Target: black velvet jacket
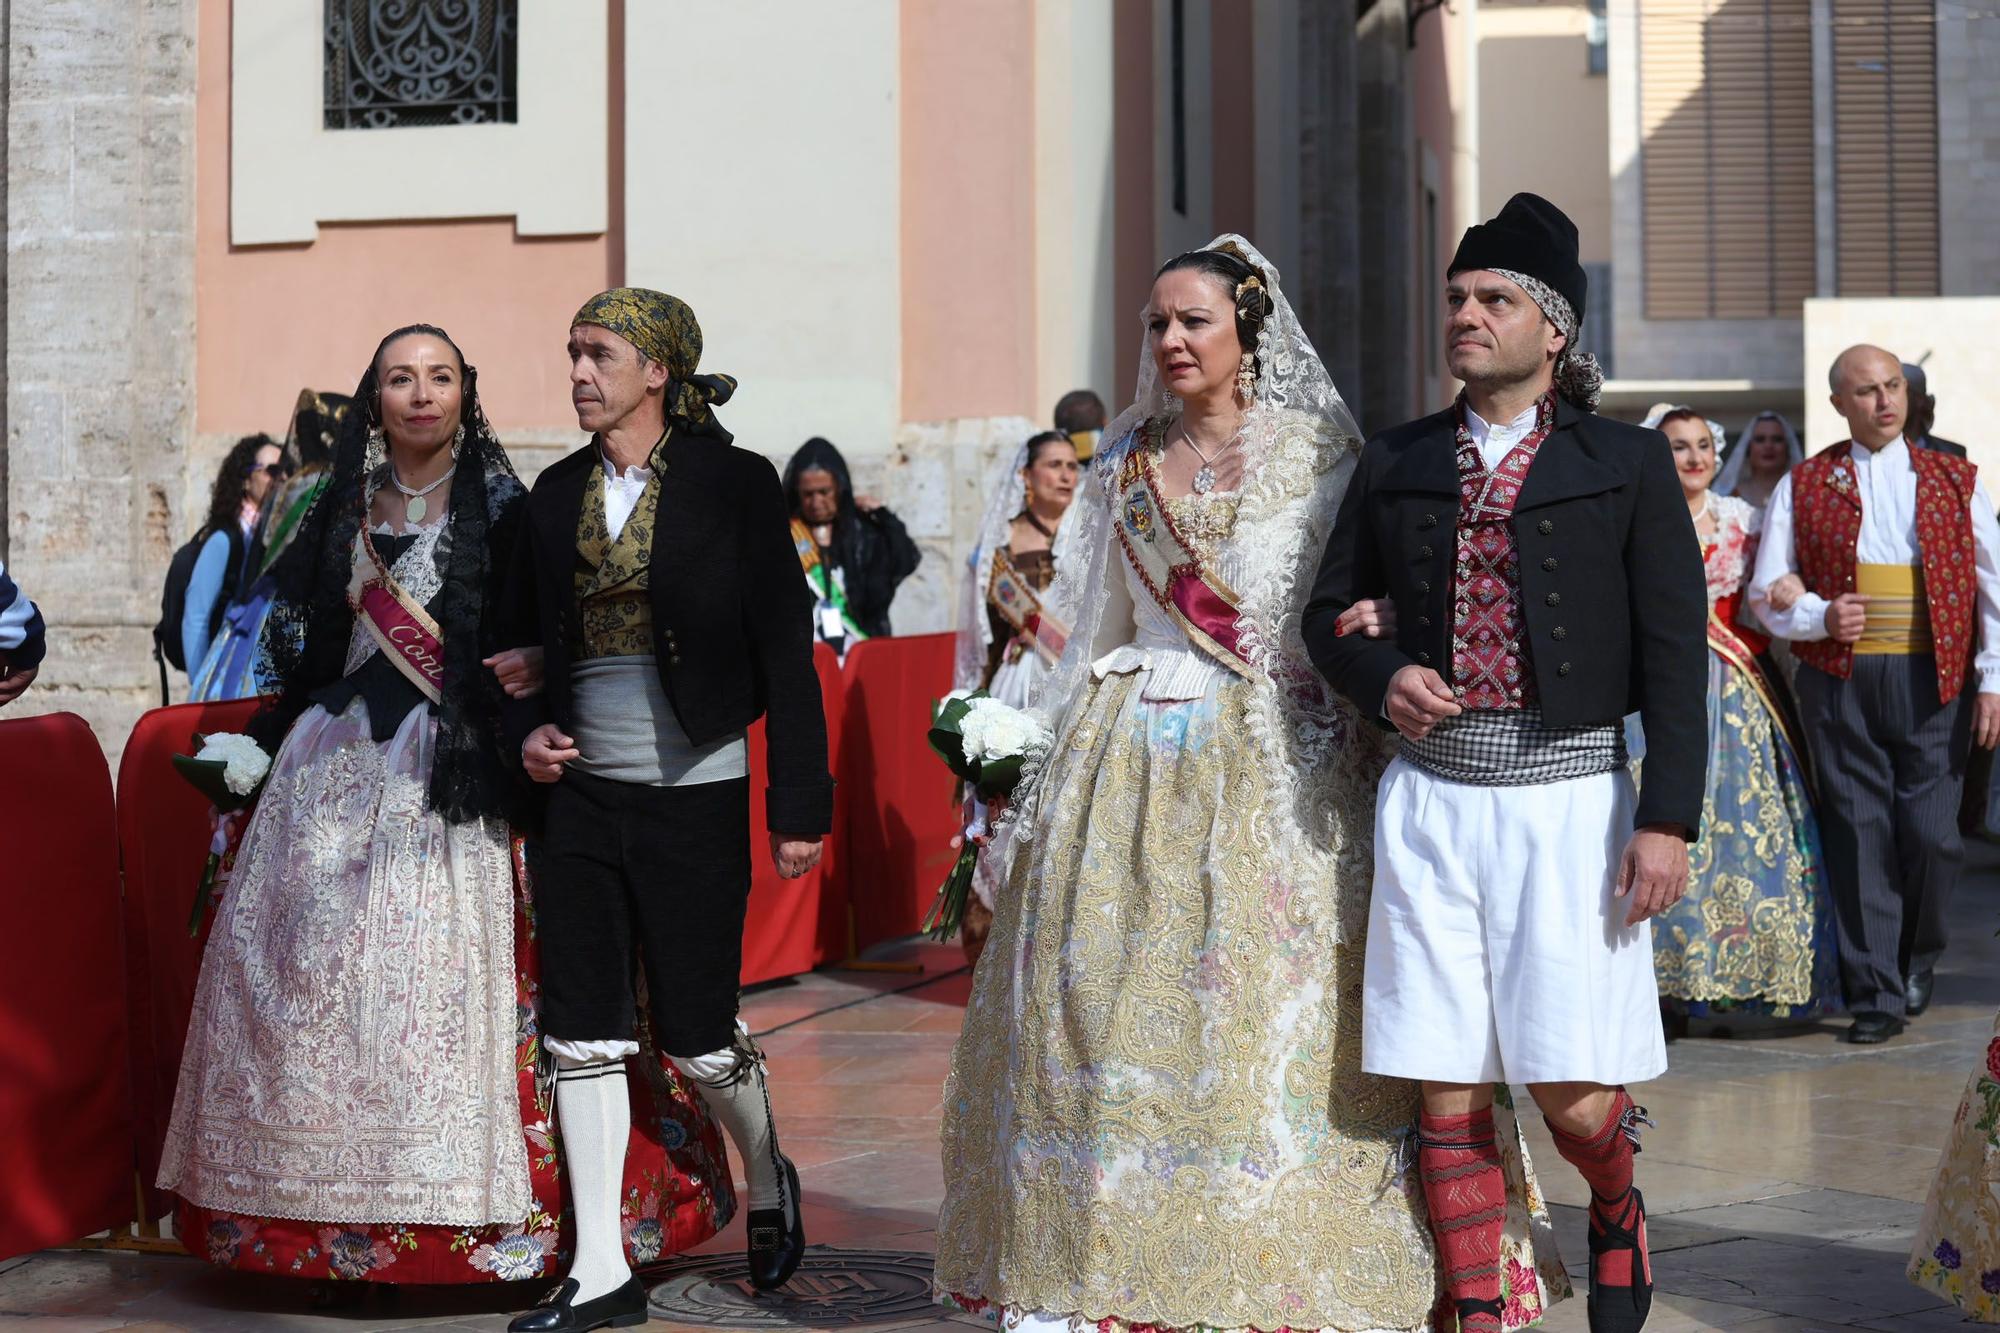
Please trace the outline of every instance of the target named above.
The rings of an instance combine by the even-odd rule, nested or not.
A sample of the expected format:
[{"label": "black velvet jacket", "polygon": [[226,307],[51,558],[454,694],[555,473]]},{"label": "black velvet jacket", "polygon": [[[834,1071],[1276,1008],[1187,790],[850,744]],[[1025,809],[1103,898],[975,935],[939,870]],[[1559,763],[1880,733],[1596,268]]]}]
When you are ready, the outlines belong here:
[{"label": "black velvet jacket", "polygon": [[[1692,838],[1699,829],[1706,775],[1707,599],[1700,549],[1667,444],[1660,433],[1592,415],[1558,399],[1555,427],[1538,451],[1516,504],[1514,523],[1528,652],[1544,718],[1552,726],[1617,723],[1630,711],[1640,712],[1647,743],[1637,824],[1680,824]],[[1381,719],[1390,679],[1408,664],[1429,666],[1450,678],[1458,485],[1455,407],[1384,432],[1367,442],[1337,517],[1304,617],[1304,641],[1318,669],[1369,718]],[[1393,641],[1333,633],[1338,615],[1356,601],[1377,596],[1394,601],[1398,629]]]},{"label": "black velvet jacket", "polygon": [[[662,687],[690,741],[700,746],[745,729],[760,716],[767,716],[767,822],[771,831],[809,837],[831,831],[834,784],[828,769],[826,727],[811,635],[811,601],[789,533],[789,517],[777,475],[766,458],[711,438],[689,433],[678,423],[664,445],[655,541],[648,573],[654,645]],[[546,685],[535,697],[505,702],[505,732],[513,755],[536,726],[552,721],[567,730],[573,725],[569,642],[579,614],[574,586],[578,524],[590,468],[602,465],[595,440],[546,469],[536,481],[508,587],[504,644],[544,648]]]}]

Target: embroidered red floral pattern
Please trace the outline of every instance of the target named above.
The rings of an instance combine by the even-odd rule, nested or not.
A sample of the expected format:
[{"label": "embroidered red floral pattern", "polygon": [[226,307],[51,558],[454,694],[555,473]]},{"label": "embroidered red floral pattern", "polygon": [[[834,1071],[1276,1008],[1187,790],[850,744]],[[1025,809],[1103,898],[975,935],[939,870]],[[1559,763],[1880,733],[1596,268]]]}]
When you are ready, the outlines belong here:
[{"label": "embroidered red floral pattern", "polygon": [[[175,1228],[190,1252],[222,1267],[305,1278],[424,1284],[457,1284],[556,1278],[566,1269],[573,1251],[573,1219],[566,1205],[556,1128],[552,1124],[547,1089],[538,1082],[538,951],[530,882],[519,838],[512,842],[516,881],[517,1035],[516,1077],[536,1208],[518,1224],[477,1227],[401,1224],[337,1224],[229,1214],[180,1201]],[[719,1132],[696,1095],[664,1056],[631,1060],[632,1126],[621,1196],[621,1228],[628,1262],[637,1268],[673,1256],[719,1233],[737,1206]]]},{"label": "embroidered red floral pattern", "polygon": [[1535,426],[1494,468],[1488,469],[1471,434],[1462,400],[1456,442],[1461,501],[1457,534],[1452,671],[1454,691],[1463,707],[1482,710],[1519,710],[1535,696],[1523,642],[1524,622],[1520,597],[1517,548],[1512,527],[1513,510],[1536,452],[1553,427],[1554,399],[1551,393],[1539,401]]},{"label": "embroidered red floral pattern", "polygon": [[[1912,449],[1910,455],[1917,480],[1916,520],[1919,556],[1929,608],[1940,699],[1949,703],[1961,690],[1975,636],[1976,589],[1975,554],[1969,509],[1977,471],[1973,463],[1929,449]],[[1862,510],[1849,443],[1839,445],[1801,463],[1793,473],[1794,545],[1800,576],[1814,593],[1829,600],[1853,589]],[[1852,646],[1826,639],[1792,644],[1799,659],[1837,678],[1846,679],[1852,671]]]}]

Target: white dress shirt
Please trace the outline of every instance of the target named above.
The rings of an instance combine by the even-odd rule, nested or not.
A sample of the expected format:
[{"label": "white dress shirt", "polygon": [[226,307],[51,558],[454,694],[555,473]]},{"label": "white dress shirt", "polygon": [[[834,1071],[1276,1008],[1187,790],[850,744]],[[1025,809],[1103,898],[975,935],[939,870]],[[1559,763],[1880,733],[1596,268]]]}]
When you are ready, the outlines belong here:
[{"label": "white dress shirt", "polygon": [[[1900,438],[1874,452],[1856,443],[1850,451],[1862,512],[1856,550],[1857,563],[1914,566],[1920,564],[1916,524],[1917,479],[1908,443]],[[1808,590],[1787,613],[1772,609],[1769,596],[1772,585],[1798,569],[1793,539],[1793,475],[1786,475],[1775,488],[1765,515],[1763,536],[1747,597],[1753,612],[1774,635],[1795,641],[1818,641],[1827,637],[1825,618],[1828,600]],[[1976,481],[1969,511],[1974,542],[1979,640],[1974,660],[1981,692],[2000,692],[2000,525],[1982,484]]]},{"label": "white dress shirt", "polygon": [[1498,466],[1513,448],[1522,442],[1535,428],[1540,405],[1537,401],[1508,423],[1496,425],[1487,422],[1467,404],[1465,410],[1468,430],[1486,467],[1490,470]]},{"label": "white dress shirt", "polygon": [[610,458],[600,453],[600,460],[606,475],[604,505],[609,539],[615,543],[636,506],[653,474],[649,466],[630,466],[620,472]]}]

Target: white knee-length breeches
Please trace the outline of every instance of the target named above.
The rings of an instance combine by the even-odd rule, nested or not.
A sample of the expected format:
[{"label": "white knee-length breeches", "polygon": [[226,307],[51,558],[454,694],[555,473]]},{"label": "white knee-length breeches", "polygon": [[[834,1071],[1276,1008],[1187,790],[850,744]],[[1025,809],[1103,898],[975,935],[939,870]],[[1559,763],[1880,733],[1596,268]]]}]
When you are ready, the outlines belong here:
[{"label": "white knee-length breeches", "polygon": [[1370,1073],[1454,1083],[1579,1081],[1613,1085],[1646,1081],[1666,1070],[1665,1049],[1652,962],[1650,925],[1624,926],[1629,900],[1614,897],[1616,874],[1632,825],[1637,796],[1627,770],[1537,785],[1485,787],[1448,781],[1398,757],[1385,773],[1378,796],[1377,851],[1365,970],[1363,1066]]}]

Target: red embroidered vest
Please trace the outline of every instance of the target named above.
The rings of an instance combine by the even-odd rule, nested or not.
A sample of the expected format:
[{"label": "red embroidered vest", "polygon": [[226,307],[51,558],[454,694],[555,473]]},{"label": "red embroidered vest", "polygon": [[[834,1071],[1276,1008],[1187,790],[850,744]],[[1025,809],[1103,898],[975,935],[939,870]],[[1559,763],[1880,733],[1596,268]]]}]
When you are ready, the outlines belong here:
[{"label": "red embroidered vest", "polygon": [[1512,524],[1513,509],[1537,450],[1554,426],[1554,398],[1552,393],[1539,402],[1535,427],[1494,468],[1488,469],[1472,436],[1461,399],[1456,447],[1461,496],[1456,541],[1452,683],[1461,706],[1477,710],[1520,710],[1536,697],[1525,643],[1518,571],[1518,554]]},{"label": "red embroidered vest", "polygon": [[[1960,692],[1975,642],[1977,601],[1974,542],[1969,511],[1977,468],[1966,460],[1931,449],[1909,449],[1917,486],[1916,522],[1919,556],[1928,603],[1940,699],[1948,703]],[[1862,506],[1849,443],[1843,443],[1799,463],[1792,473],[1795,556],[1802,579],[1813,593],[1829,600],[1854,589]],[[1800,660],[1839,679],[1851,676],[1853,646],[1827,639],[1791,645]]]}]

